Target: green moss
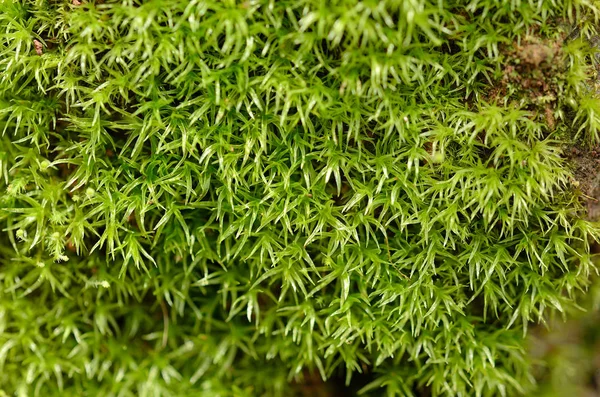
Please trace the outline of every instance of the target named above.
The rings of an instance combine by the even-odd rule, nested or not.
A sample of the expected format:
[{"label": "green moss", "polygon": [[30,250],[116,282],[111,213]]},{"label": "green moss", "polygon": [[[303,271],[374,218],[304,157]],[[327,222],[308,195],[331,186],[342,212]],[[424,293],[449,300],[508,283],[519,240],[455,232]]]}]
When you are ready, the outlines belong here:
[{"label": "green moss", "polygon": [[[595,272],[589,245],[600,236],[598,225],[585,220],[562,150],[564,140],[599,141],[599,102],[588,83],[595,75],[592,38],[599,13],[596,2],[580,0],[323,1],[305,0],[261,1],[41,1],[0,1],[0,303],[0,388],[6,395],[151,396],[252,396],[291,395],[302,378],[315,371],[324,378],[368,372],[372,381],[362,391],[374,395],[515,395],[533,390],[533,377],[524,347],[528,324],[569,312]],[[579,35],[568,36],[576,24]]]}]

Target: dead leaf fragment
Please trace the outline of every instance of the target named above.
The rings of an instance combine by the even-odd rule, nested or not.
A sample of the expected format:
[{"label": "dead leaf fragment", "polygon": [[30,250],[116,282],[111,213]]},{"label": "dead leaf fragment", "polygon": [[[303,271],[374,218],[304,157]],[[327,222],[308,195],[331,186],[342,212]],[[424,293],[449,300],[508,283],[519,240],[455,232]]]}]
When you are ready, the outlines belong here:
[{"label": "dead leaf fragment", "polygon": [[545,109],[545,117],[548,128],[552,131],[555,129],[555,124],[556,124],[554,116],[552,109],[550,105],[546,105],[544,111]]},{"label": "dead leaf fragment", "polygon": [[535,67],[539,67],[543,63],[551,60],[555,54],[554,50],[550,46],[543,44],[528,44],[518,48],[518,54],[522,61],[526,63]]},{"label": "dead leaf fragment", "polygon": [[36,39],[34,39],[34,47],[37,54],[38,55],[42,55],[43,53],[43,44],[39,41]]}]

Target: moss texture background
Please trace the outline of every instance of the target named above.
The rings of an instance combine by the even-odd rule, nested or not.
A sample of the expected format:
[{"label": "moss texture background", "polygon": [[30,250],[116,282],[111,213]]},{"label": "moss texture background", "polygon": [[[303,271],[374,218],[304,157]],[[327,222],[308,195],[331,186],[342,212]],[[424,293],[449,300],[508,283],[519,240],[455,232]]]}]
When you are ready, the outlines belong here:
[{"label": "moss texture background", "polygon": [[[600,141],[600,102],[595,94],[596,63],[594,41],[600,10],[593,0],[455,0],[317,1],[313,0],[185,1],[4,1],[0,4],[0,394],[26,396],[267,396],[328,393],[321,379],[337,379],[366,395],[409,396],[512,396],[536,392],[535,377],[548,378],[527,355],[527,335],[532,323],[552,323],[576,309],[595,272],[593,248],[600,229],[588,216],[588,193],[572,159],[572,146],[585,153]],[[333,395],[349,392],[331,384]]]}]

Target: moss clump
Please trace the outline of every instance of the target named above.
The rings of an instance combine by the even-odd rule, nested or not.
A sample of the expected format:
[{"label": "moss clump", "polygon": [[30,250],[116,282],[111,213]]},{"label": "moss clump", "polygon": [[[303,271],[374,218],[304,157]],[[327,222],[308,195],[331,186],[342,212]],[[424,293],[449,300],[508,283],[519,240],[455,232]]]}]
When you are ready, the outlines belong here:
[{"label": "moss clump", "polygon": [[[0,388],[6,395],[199,396],[291,395],[304,378],[369,375],[364,394],[398,396],[516,395],[533,389],[533,381],[524,346],[527,325],[569,311],[595,271],[589,243],[598,238],[599,228],[585,219],[559,139],[599,142],[600,103],[587,84],[595,71],[591,37],[600,12],[591,1],[503,1],[487,0],[320,1],[308,0],[258,1],[40,1],[0,1],[0,303]],[[519,60],[529,64],[521,72],[541,75],[542,87],[526,87],[507,70]],[[564,27],[577,25],[580,35],[570,40]]]}]

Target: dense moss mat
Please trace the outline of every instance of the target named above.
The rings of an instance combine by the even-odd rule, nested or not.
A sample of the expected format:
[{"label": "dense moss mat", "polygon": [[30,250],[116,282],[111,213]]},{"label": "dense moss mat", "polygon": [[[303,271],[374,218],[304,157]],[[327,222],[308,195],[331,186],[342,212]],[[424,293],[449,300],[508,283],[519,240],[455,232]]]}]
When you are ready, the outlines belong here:
[{"label": "dense moss mat", "polygon": [[513,396],[534,391],[534,377],[524,346],[528,325],[572,310],[595,270],[590,246],[600,229],[588,220],[562,147],[575,141],[599,142],[600,104],[594,93],[595,61],[592,39],[600,10],[593,0],[398,0],[98,1],[0,1],[0,394],[26,396],[288,396],[303,392],[316,376],[368,379],[361,392],[376,396]]}]

